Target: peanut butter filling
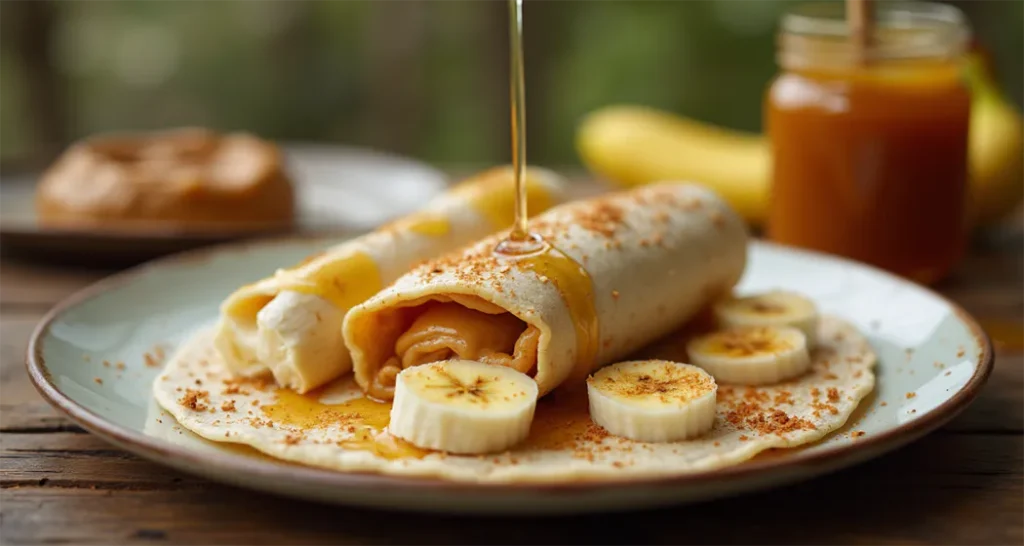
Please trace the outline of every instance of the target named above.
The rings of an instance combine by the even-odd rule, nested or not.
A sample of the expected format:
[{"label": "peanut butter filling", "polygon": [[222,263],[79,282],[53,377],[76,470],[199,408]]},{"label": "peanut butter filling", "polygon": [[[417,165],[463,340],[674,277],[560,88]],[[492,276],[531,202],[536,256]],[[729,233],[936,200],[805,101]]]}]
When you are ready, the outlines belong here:
[{"label": "peanut butter filling", "polygon": [[367,392],[371,397],[391,400],[396,377],[401,370],[414,366],[456,358],[477,361],[489,364],[508,367],[527,374],[536,368],[540,331],[498,307],[474,298],[459,298],[459,303],[434,301],[409,310],[415,317],[394,343],[394,350],[376,373]]}]

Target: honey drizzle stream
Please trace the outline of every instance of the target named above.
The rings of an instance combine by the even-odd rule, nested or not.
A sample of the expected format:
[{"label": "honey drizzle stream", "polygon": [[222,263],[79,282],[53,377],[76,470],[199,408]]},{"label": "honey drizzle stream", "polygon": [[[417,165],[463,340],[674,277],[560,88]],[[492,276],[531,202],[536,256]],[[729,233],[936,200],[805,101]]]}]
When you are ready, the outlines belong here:
[{"label": "honey drizzle stream", "polygon": [[509,237],[497,245],[495,251],[499,256],[510,257],[520,262],[524,268],[532,270],[555,283],[568,308],[575,328],[577,344],[576,363],[573,375],[586,375],[592,368],[596,355],[599,333],[592,281],[584,268],[569,256],[552,246],[537,235],[529,232],[528,225],[526,166],[526,139],[524,67],[522,40],[522,0],[509,0],[511,136],[513,169],[516,194],[513,225]]},{"label": "honey drizzle stream", "polygon": [[543,240],[528,231],[528,192],[526,176],[526,145],[524,63],[522,47],[522,0],[509,0],[510,76],[510,118],[513,173],[515,190],[513,226],[508,237],[496,246],[496,253],[508,256],[520,256],[541,251],[544,247]]},{"label": "honey drizzle stream", "polygon": [[512,159],[516,195],[515,204],[515,219],[510,236],[511,241],[521,242],[529,239],[527,221],[528,217],[526,179],[526,138],[524,64],[522,42],[522,0],[509,0],[510,75],[510,115]]}]

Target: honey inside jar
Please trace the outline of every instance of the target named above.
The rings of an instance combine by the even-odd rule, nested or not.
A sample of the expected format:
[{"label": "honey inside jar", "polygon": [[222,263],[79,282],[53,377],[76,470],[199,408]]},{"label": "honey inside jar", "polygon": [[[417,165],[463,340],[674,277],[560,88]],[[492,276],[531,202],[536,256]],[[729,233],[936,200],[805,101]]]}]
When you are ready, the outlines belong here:
[{"label": "honey inside jar", "polygon": [[779,41],[779,63],[782,69],[767,91],[765,112],[773,149],[773,184],[768,233],[774,241],[855,258],[927,284],[941,279],[960,258],[965,239],[965,206],[968,168],[967,147],[970,95],[963,78],[961,61],[968,34],[961,12],[949,6],[923,3],[878,4],[868,46],[858,48],[849,38],[841,3],[805,5],[785,16]]}]

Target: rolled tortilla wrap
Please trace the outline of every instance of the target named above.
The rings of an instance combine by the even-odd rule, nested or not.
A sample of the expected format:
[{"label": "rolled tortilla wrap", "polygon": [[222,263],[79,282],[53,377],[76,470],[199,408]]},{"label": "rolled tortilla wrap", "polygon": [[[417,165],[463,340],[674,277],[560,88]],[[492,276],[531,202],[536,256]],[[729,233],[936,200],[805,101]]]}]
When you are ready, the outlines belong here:
[{"label": "rolled tortilla wrap", "polygon": [[[343,342],[341,327],[344,316],[350,308],[364,301],[418,263],[464,245],[510,225],[512,221],[514,188],[511,168],[504,167],[490,170],[466,180],[427,204],[423,210],[387,225],[369,234],[350,240],[310,257],[295,267],[279,270],[272,276],[241,288],[227,298],[222,304],[215,346],[233,374],[249,376],[271,372],[279,385],[304,393],[351,370],[351,360]],[[560,177],[550,171],[534,168],[527,173],[528,205],[531,210],[545,210],[562,199],[564,184]]]},{"label": "rolled tortilla wrap", "polygon": [[406,367],[454,357],[511,366],[534,377],[543,395],[570,379],[581,379],[601,365],[607,364],[674,330],[715,297],[732,289],[744,270],[748,235],[741,219],[720,197],[704,187],[671,183],[655,185],[560,206],[531,220],[531,230],[550,243],[550,250],[528,257],[501,257],[492,252],[505,233],[493,235],[461,251],[425,263],[348,313],[344,325],[345,342],[352,354],[356,381],[370,396],[389,399],[396,374]]}]

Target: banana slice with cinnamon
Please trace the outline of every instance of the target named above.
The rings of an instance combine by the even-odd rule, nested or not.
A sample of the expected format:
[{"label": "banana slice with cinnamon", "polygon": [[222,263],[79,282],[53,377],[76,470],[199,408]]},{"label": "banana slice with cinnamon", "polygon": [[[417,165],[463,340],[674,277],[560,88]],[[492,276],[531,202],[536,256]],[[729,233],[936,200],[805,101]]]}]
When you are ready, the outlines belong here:
[{"label": "banana slice with cinnamon", "polygon": [[538,396],[537,384],[532,378],[511,368],[467,360],[449,360],[406,368],[396,376],[389,428],[390,433],[420,448],[463,454],[481,454],[505,450],[524,440],[529,433]]},{"label": "banana slice with cinnamon", "polygon": [[785,326],[763,326],[759,327],[739,327],[718,331],[695,338],[686,345],[690,360],[711,374],[718,382],[751,385],[771,384],[799,376],[810,368],[811,362],[804,333],[796,328]]},{"label": "banana slice with cinnamon", "polygon": [[587,384],[591,419],[612,434],[642,442],[669,442],[694,438],[706,432],[713,426],[716,410],[717,386],[713,377],[703,370],[691,365],[661,360],[623,362],[603,368],[588,378]]}]

